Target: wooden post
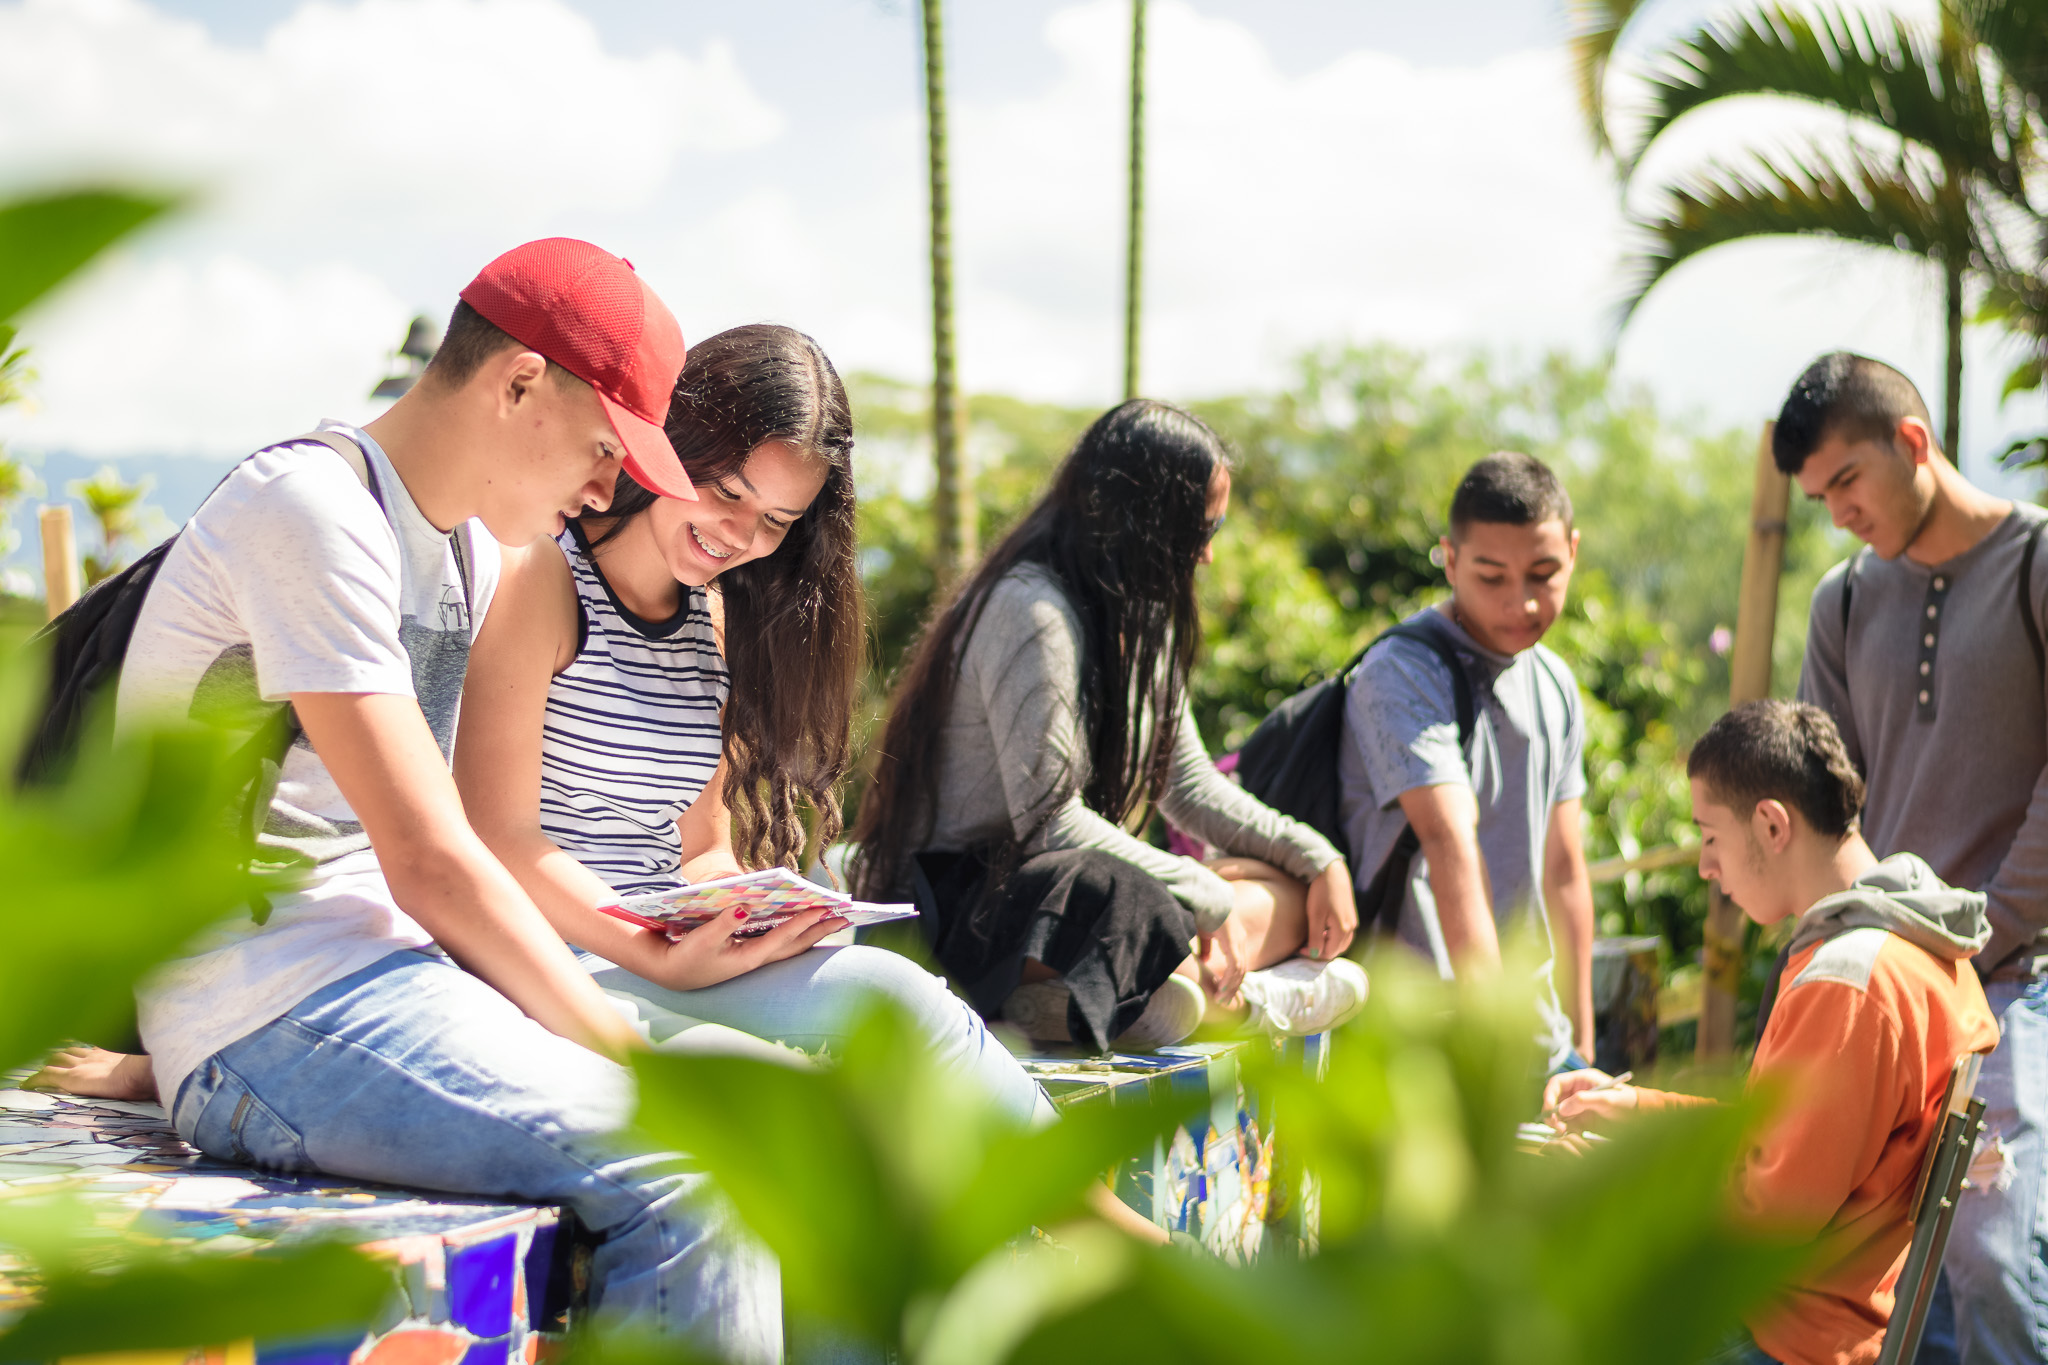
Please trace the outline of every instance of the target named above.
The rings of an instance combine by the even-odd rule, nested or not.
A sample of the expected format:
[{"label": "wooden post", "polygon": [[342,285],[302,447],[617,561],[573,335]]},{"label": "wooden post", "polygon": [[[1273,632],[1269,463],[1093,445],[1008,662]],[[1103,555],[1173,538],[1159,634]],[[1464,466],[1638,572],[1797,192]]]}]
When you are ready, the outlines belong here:
[{"label": "wooden post", "polygon": [[72,510],[69,505],[43,506],[38,512],[46,591],[46,618],[53,619],[75,602],[82,593],[81,563],[77,552]]},{"label": "wooden post", "polygon": [[[1789,514],[1790,478],[1776,468],[1771,451],[1774,423],[1765,423],[1758,447],[1750,531],[1744,556],[1731,665],[1730,705],[1770,696],[1772,649]],[[1742,964],[1744,927],[1742,911],[1710,885],[1708,915],[1704,933],[1703,978],[1696,1056],[1701,1061],[1727,1057],[1733,1051],[1734,1009]]]}]

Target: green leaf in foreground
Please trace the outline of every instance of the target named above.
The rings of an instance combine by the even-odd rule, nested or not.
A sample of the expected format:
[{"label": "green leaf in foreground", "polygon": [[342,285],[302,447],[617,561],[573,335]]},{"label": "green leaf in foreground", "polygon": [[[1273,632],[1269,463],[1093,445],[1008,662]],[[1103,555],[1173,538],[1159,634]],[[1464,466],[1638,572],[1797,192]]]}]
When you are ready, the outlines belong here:
[{"label": "green leaf in foreground", "polygon": [[0,1336],[0,1359],[30,1361],[114,1351],[184,1349],[254,1338],[271,1340],[359,1326],[372,1320],[396,1290],[391,1270],[346,1247],[328,1243],[280,1256],[238,1257],[193,1256],[138,1261],[110,1274],[64,1269],[46,1278],[40,1301]]},{"label": "green leaf in foreground", "polygon": [[109,245],[179,204],[177,197],[106,189],[86,189],[0,203],[0,322],[8,321],[73,274]]},{"label": "green leaf in foreground", "polygon": [[855,1027],[842,1056],[815,1069],[795,1069],[739,1058],[657,1055],[635,1059],[641,1090],[640,1127],[660,1142],[684,1152],[711,1173],[747,1223],[778,1256],[790,1309],[841,1325],[873,1341],[893,1343],[918,1336],[934,1305],[985,1258],[1033,1226],[1046,1227],[1082,1214],[1088,1186],[1181,1118],[1180,1106],[1088,1105],[1041,1131],[1028,1131],[936,1065],[908,1018],[878,1003]]},{"label": "green leaf in foreground", "polygon": [[111,746],[88,745],[61,788],[19,792],[0,784],[0,867],[7,868],[7,951],[0,954],[0,1070],[22,1065],[62,1038],[104,1039],[124,1027],[132,1011],[132,982],[188,943],[199,931],[280,884],[247,870],[249,842],[239,826],[246,775],[232,762],[229,741],[213,731],[185,729],[141,733]]}]

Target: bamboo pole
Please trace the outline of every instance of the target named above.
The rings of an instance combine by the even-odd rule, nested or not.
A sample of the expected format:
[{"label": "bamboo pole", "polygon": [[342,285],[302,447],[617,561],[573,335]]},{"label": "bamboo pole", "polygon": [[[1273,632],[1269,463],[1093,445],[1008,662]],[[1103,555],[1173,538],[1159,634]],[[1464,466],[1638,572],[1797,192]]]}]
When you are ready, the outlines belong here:
[{"label": "bamboo pole", "polygon": [[[1744,556],[1731,665],[1730,706],[1770,696],[1772,650],[1790,504],[1790,479],[1776,468],[1771,451],[1774,423],[1765,423],[1758,446],[1750,531]],[[1696,1055],[1702,1061],[1727,1057],[1733,1050],[1735,1000],[1742,966],[1743,918],[1739,909],[1711,885],[1703,951],[1703,985]]]},{"label": "bamboo pole", "polygon": [[1124,396],[1126,401],[1138,397],[1140,381],[1144,183],[1144,95],[1145,39],[1147,0],[1132,0],[1132,26],[1129,117],[1128,226],[1126,281]]},{"label": "bamboo pole", "polygon": [[932,288],[932,327],[934,370],[932,410],[935,468],[933,503],[939,579],[942,587],[962,574],[975,557],[975,509],[961,450],[962,427],[955,358],[953,279],[942,0],[921,0],[927,128],[929,207],[929,259]]},{"label": "bamboo pole", "polygon": [[61,504],[41,507],[38,515],[46,590],[46,617],[52,620],[74,603],[82,593],[82,575],[71,506]]}]

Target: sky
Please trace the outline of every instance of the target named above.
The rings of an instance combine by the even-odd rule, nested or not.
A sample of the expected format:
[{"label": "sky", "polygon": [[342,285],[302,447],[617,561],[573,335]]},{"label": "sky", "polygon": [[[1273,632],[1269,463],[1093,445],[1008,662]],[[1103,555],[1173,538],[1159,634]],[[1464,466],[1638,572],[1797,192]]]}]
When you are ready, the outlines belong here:
[{"label": "sky", "polygon": [[[113,176],[192,191],[189,210],[108,257],[24,321],[40,378],[33,408],[0,412],[0,436],[14,448],[100,459],[157,453],[221,461],[328,416],[359,420],[412,314],[445,315],[461,285],[493,254],[536,235],[584,236],[631,259],[695,338],[744,321],[781,320],[816,335],[842,370],[929,378],[921,90],[914,0],[303,0],[0,0],[0,194]],[[1282,384],[1303,347],[1375,340],[1530,357],[1554,346],[1615,361],[1671,408],[1717,426],[1760,424],[1812,356],[1843,345],[1892,359],[1939,405],[1942,302],[1933,272],[1893,254],[1783,239],[1724,248],[1674,273],[1616,336],[1629,238],[1612,169],[1594,156],[1578,107],[1558,0],[1153,0],[1150,23],[1145,390],[1168,399],[1239,393]],[[1093,405],[1120,396],[1127,0],[952,0],[947,12],[960,362],[966,388]],[[2009,360],[1991,328],[1970,337],[1963,459],[1975,473],[2015,434],[2048,424],[2041,404],[1996,401]],[[1792,126],[1781,108],[1703,115],[1669,155],[1678,160]],[[1700,0],[1661,0],[1637,49],[1698,20]]]}]

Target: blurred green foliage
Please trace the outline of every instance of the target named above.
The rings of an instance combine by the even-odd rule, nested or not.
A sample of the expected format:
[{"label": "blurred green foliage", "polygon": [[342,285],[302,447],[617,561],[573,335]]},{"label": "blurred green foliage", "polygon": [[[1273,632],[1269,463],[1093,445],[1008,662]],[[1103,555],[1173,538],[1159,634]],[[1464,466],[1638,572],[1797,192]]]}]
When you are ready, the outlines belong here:
[{"label": "blurred green foliage", "polygon": [[[1729,664],[1716,633],[1733,631],[1759,432],[1710,430],[1661,410],[1646,390],[1560,353],[1520,362],[1477,354],[1447,359],[1385,345],[1313,351],[1281,392],[1191,404],[1227,439],[1238,461],[1231,513],[1200,582],[1206,636],[1192,683],[1198,719],[1214,753],[1235,747],[1280,699],[1347,660],[1368,638],[1443,593],[1433,555],[1456,481],[1474,461],[1498,449],[1524,450],[1553,464],[1572,493],[1583,548],[1569,608],[1547,641],[1576,671],[1588,712],[1587,854],[1594,861],[1692,839],[1681,759],[1692,738],[1726,707]],[[869,375],[851,381],[861,442],[863,564],[875,622],[878,670],[870,679],[870,717],[879,717],[883,680],[912,640],[932,596],[931,545],[921,479],[929,464],[920,391]],[[1096,411],[982,395],[967,405],[984,546],[1015,522]],[[1601,884],[1595,895],[1602,934],[1659,934],[1668,945],[1667,970],[1687,973],[1701,943],[1706,889],[1688,865]],[[1774,688],[1783,696],[1796,685],[1812,587],[1848,545],[1811,506],[1794,500],[1774,647]],[[1760,967],[1746,986],[1740,1019],[1752,1018]]]},{"label": "blurred green foliage", "polygon": [[124,479],[113,465],[104,465],[89,479],[69,481],[66,492],[83,502],[97,532],[99,548],[83,556],[83,579],[89,588],[124,568],[128,549],[170,534],[160,511],[143,501],[154,485],[149,476],[133,482]]},{"label": "blurred green foliage", "polygon": [[[209,926],[283,886],[277,875],[250,870],[251,839],[242,819],[249,773],[234,761],[230,739],[208,729],[154,730],[86,744],[62,784],[23,792],[0,782],[0,864],[9,870],[7,951],[0,954],[0,1072],[27,1065],[57,1042],[125,1033],[136,980]],[[259,1259],[177,1258],[101,1225],[92,1208],[65,1200],[59,1184],[53,1194],[0,1198],[0,1247],[32,1265],[41,1303],[0,1331],[0,1360],[35,1360],[113,1350],[176,1349],[219,1344],[257,1334],[276,1337],[369,1321],[395,1289],[390,1271],[338,1246],[313,1246]],[[43,674],[34,650],[0,654],[0,756],[12,773],[12,748],[39,699]]]},{"label": "blurred green foliage", "polygon": [[842,1054],[815,1068],[788,1067],[736,1057],[655,1054],[635,1058],[641,1096],[638,1125],[659,1143],[692,1153],[779,1258],[788,1310],[922,1356],[952,1286],[1028,1227],[1063,1223],[1084,1213],[1084,1193],[1123,1158],[1144,1149],[1188,1115],[1184,1109],[1098,1104],[1074,1110],[1060,1123],[1033,1131],[939,1069],[912,1020],[878,1003],[856,1026]]},{"label": "blurred green foliage", "polygon": [[1284,1135],[1293,1169],[1313,1171],[1321,1240],[1304,1255],[1269,1255],[1246,1267],[1134,1241],[1075,1216],[1090,1178],[1186,1116],[1151,1104],[1082,1105],[1039,1132],[1021,1132],[974,1094],[942,1083],[907,1021],[884,1011],[870,1015],[840,1056],[809,1072],[738,1058],[659,1056],[639,1060],[643,1126],[659,1139],[693,1149],[781,1262],[790,1310],[887,1349],[911,1365],[1176,1361],[1274,1365],[1353,1359],[1455,1365],[1664,1365],[1705,1359],[1801,1258],[1731,1223],[1727,1183],[1759,1112],[1749,1103],[1680,1111],[1623,1124],[1586,1159],[1518,1150],[1516,1125],[1535,1116],[1542,1084],[1526,994],[1493,986],[1469,991],[1397,962],[1380,969],[1365,1016],[1339,1036],[1327,1080],[1262,1047],[1250,1051],[1243,1079]]},{"label": "blurred green foliage", "polygon": [[[102,1032],[130,1015],[134,981],[206,928],[283,884],[249,869],[252,840],[241,818],[250,774],[233,761],[226,736],[196,729],[140,730],[112,742],[88,742],[61,783],[23,794],[11,781],[19,739],[40,704],[45,673],[36,654],[0,636],[0,864],[7,874],[7,950],[0,954],[0,1072],[21,1066],[59,1040]],[[0,1199],[0,1247],[32,1267],[42,1301],[0,1330],[0,1360],[50,1360],[93,1352],[196,1348],[260,1334],[273,1338],[368,1321],[395,1290],[390,1271],[343,1247],[315,1245],[257,1259],[175,1258],[99,1224],[91,1209],[63,1198],[61,1185],[51,1194]],[[112,242],[173,206],[171,198],[89,190],[0,204],[0,403],[17,396],[23,371],[11,319]],[[0,497],[21,491],[0,462]]]}]

